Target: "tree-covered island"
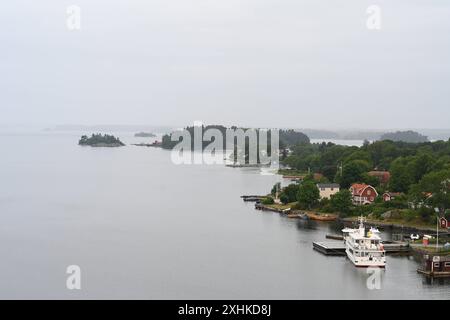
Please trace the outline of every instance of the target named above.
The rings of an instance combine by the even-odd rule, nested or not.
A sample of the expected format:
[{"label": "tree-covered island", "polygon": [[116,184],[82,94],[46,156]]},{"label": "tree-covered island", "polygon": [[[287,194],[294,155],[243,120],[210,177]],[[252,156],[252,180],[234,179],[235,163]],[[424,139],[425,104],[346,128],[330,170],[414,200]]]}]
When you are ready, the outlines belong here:
[{"label": "tree-covered island", "polygon": [[119,140],[119,139],[112,135],[104,134],[105,135],[99,134],[92,134],[89,138],[86,134],[82,136],[79,141],[79,145],[85,146],[98,147],[118,147],[125,146],[125,144]]},{"label": "tree-covered island", "polygon": [[156,137],[156,135],[152,133],[148,132],[141,132],[137,133],[133,136],[138,137]]}]

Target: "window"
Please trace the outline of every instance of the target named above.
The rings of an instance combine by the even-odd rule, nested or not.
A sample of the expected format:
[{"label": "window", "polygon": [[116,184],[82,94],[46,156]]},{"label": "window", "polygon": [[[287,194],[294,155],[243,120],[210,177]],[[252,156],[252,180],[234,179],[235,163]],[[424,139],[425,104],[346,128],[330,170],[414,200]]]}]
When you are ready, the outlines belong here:
[{"label": "window", "polygon": [[445,267],[450,267],[450,262],[445,262]]},{"label": "window", "polygon": [[371,195],[371,190],[367,190],[367,195],[371,196],[369,195]]},{"label": "window", "polygon": [[439,268],[440,267],[440,263],[439,262],[435,262],[434,264],[434,268]]}]

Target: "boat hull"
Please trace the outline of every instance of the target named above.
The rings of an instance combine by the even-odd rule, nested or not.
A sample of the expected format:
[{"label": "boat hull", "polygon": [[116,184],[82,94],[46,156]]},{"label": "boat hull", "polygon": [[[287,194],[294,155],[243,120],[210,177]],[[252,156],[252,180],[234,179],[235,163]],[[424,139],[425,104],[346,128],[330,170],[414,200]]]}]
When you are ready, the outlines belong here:
[{"label": "boat hull", "polygon": [[365,257],[355,257],[347,248],[346,252],[347,256],[351,261],[354,265],[355,267],[366,268],[372,267],[375,268],[385,268],[386,264],[385,256],[379,257],[374,257],[370,260],[369,258]]},{"label": "boat hull", "polygon": [[383,269],[387,266],[383,265],[355,265],[355,267],[360,268],[383,268]]}]

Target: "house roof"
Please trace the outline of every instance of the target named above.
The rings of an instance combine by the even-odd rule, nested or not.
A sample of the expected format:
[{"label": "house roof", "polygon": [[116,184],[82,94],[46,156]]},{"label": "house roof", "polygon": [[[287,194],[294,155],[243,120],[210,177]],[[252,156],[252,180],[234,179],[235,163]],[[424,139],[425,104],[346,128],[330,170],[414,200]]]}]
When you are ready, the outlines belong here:
[{"label": "house roof", "polygon": [[371,176],[376,177],[382,180],[382,182],[388,182],[390,179],[391,175],[389,171],[381,171],[376,170],[368,172],[368,175]]},{"label": "house roof", "polygon": [[370,185],[365,184],[361,184],[355,183],[357,184],[353,184],[350,189],[351,189],[353,197],[354,196],[359,196],[363,193],[365,189],[370,187],[371,188],[375,190],[375,192],[376,192],[375,188]]},{"label": "house roof", "polygon": [[385,192],[384,195],[395,196],[399,196],[403,194],[400,192]]},{"label": "house roof", "polygon": [[379,171],[376,170],[368,172],[369,175],[378,176],[383,176],[387,175],[390,176],[390,172],[388,171]]},{"label": "house roof", "polygon": [[317,187],[320,188],[340,188],[340,185],[339,184],[331,183],[321,183],[317,184]]}]

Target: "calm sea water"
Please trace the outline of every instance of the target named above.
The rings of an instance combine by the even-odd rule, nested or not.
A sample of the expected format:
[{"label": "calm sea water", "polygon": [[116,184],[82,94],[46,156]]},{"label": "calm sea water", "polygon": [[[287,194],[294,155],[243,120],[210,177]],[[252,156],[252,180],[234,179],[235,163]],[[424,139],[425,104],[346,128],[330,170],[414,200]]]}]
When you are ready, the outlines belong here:
[{"label": "calm sea water", "polygon": [[[254,169],[234,169],[221,166],[173,166],[169,152],[161,149],[130,146],[119,148],[94,148],[77,146],[79,133],[10,134],[3,132],[0,136],[1,153],[0,162],[0,298],[59,298],[216,299],[392,299],[439,299],[450,299],[450,282],[444,281],[428,282],[416,272],[418,264],[412,258],[388,256],[388,268],[382,272],[381,290],[368,290],[366,283],[368,277],[366,270],[354,268],[345,257],[326,257],[312,250],[312,241],[321,240],[336,227],[331,224],[297,221],[272,213],[261,213],[238,197],[243,194],[266,193],[281,177],[263,174]],[[80,265],[82,272],[82,290],[66,290],[66,268],[70,265]],[[136,142],[135,137],[119,134],[124,142]]]}]

